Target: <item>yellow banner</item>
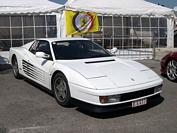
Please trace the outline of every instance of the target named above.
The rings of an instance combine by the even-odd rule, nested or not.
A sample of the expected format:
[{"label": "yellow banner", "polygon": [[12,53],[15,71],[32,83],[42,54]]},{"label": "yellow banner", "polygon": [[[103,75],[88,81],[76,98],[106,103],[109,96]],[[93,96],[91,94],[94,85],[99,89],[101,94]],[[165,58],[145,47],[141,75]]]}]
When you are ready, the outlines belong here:
[{"label": "yellow banner", "polygon": [[84,12],[67,11],[65,11],[66,21],[66,33],[67,35],[74,34],[81,34],[89,32],[93,32],[100,31],[100,28],[97,14],[96,13]]}]

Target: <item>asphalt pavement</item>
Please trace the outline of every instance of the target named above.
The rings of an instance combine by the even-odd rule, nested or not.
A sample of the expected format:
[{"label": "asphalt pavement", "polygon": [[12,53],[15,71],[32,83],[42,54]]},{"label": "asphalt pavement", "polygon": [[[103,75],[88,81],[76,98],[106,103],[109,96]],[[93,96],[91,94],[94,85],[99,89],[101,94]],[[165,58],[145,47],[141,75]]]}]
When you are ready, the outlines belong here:
[{"label": "asphalt pavement", "polygon": [[69,108],[62,107],[58,105],[53,96],[45,91],[39,87],[24,79],[19,80],[14,78],[12,71],[9,66],[4,66],[0,65],[0,129],[0,133],[101,133],[105,132],[110,133],[177,133],[177,118],[177,83],[169,81],[166,77],[161,76],[160,69],[160,62],[153,60],[141,60],[137,62],[139,62],[147,66],[160,75],[164,81],[163,86],[163,90],[161,94],[161,98],[154,102],[145,106],[112,112],[104,113],[95,113],[86,111],[74,106]]}]

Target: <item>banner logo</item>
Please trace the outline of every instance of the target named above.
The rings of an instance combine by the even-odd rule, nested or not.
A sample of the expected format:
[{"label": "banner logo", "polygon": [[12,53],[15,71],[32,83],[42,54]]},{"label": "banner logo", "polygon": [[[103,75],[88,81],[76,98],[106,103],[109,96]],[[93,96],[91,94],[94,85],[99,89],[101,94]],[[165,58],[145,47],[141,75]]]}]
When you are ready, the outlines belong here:
[{"label": "banner logo", "polygon": [[79,32],[85,30],[91,31],[90,30],[92,29],[94,21],[92,14],[86,13],[88,14],[82,14],[76,13],[73,18],[73,22],[72,22],[75,29],[76,30]]},{"label": "banner logo", "polygon": [[95,13],[90,13],[80,12],[66,11],[66,30],[67,34],[81,34],[89,32],[95,32],[100,30],[97,14]]}]

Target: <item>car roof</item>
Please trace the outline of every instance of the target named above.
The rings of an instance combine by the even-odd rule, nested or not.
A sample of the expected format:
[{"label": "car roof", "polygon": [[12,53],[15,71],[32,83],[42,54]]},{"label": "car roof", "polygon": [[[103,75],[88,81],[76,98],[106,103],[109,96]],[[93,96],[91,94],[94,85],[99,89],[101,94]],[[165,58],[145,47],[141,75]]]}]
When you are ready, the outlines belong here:
[{"label": "car roof", "polygon": [[58,41],[63,41],[76,40],[90,40],[86,38],[76,38],[72,37],[74,38],[70,37],[67,37],[63,38],[40,38],[35,40],[43,40],[51,42]]},{"label": "car roof", "polygon": [[76,38],[72,37],[74,38],[70,37],[66,37],[64,38],[39,38],[26,44],[20,47],[22,47],[28,49],[29,49],[32,44],[36,41],[41,41],[39,40],[44,41],[49,41],[49,43],[60,41],[64,41],[75,40],[90,40],[86,38]]}]

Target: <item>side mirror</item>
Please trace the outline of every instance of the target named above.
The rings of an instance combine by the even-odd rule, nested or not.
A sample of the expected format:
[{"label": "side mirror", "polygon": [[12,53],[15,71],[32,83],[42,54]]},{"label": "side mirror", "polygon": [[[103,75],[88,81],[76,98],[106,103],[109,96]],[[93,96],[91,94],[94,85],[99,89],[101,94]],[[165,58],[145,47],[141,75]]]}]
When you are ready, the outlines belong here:
[{"label": "side mirror", "polygon": [[119,50],[115,47],[114,46],[111,50],[111,54],[112,52],[115,56],[115,53]]},{"label": "side mirror", "polygon": [[35,54],[37,58],[41,58],[48,59],[50,58],[50,55],[43,52],[36,52]]}]

